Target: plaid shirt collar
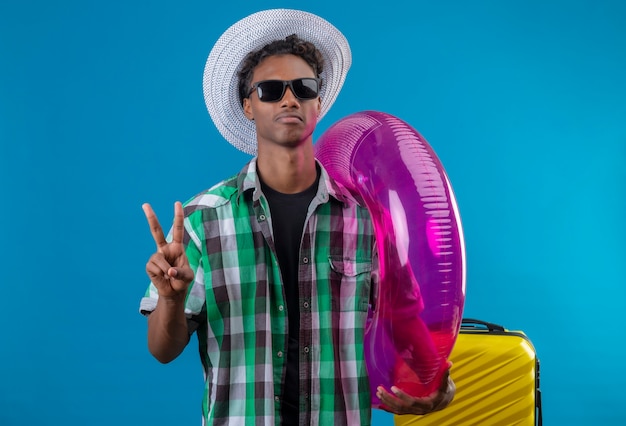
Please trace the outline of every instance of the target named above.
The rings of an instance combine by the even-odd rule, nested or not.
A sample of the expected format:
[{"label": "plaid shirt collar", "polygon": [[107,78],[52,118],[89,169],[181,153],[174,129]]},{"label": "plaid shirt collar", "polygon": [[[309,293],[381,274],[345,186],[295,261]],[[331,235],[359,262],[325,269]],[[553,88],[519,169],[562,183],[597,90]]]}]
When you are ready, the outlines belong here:
[{"label": "plaid shirt collar", "polygon": [[[349,191],[331,178],[321,163],[317,159],[315,160],[321,170],[320,182],[316,196],[319,202],[326,203],[331,196],[346,206],[350,202],[358,202],[355,198],[351,197]],[[238,187],[237,203],[239,203],[239,199],[241,195],[248,191],[253,191],[253,200],[257,201],[262,194],[257,171],[257,156],[247,163],[239,173],[237,179],[237,189]]]}]

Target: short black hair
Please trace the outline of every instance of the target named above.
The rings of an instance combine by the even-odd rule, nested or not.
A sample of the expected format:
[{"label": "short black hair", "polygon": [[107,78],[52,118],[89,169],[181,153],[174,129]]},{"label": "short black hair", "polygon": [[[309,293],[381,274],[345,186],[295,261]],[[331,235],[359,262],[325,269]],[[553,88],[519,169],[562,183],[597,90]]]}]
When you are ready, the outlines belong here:
[{"label": "short black hair", "polygon": [[239,94],[240,102],[243,106],[243,100],[249,96],[250,92],[252,76],[255,68],[265,59],[270,56],[291,54],[302,58],[313,70],[318,79],[323,70],[324,60],[320,51],[316,48],[314,44],[300,39],[295,33],[283,39],[273,41],[256,51],[253,51],[247,54],[242,63],[242,67],[238,74],[239,80]]}]

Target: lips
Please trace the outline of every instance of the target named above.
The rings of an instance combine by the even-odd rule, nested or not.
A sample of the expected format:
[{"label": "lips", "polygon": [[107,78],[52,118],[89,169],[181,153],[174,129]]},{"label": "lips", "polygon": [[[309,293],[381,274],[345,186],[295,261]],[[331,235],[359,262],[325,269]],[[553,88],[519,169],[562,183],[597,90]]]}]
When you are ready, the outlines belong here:
[{"label": "lips", "polygon": [[298,123],[303,122],[302,118],[299,114],[290,112],[291,113],[283,113],[279,114],[276,118],[276,122],[277,121],[284,123]]}]

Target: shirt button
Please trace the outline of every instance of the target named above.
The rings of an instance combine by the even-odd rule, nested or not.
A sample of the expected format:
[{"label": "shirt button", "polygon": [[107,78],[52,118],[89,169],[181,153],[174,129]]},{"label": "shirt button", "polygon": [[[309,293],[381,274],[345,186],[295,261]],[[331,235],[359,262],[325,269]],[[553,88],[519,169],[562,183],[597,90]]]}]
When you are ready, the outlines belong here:
[{"label": "shirt button", "polygon": [[307,346],[304,347],[304,352],[308,354],[309,352],[309,347]]},{"label": "shirt button", "polygon": [[279,402],[280,400],[279,396],[275,396],[275,398],[274,398],[276,402]]},{"label": "shirt button", "polygon": [[310,308],[309,307],[309,303],[305,301],[303,304],[303,307],[306,309]]},{"label": "shirt button", "polygon": [[266,216],[262,214],[260,216],[259,214],[259,219],[260,221],[264,221],[266,218]]},{"label": "shirt button", "polygon": [[279,305],[278,308],[278,310],[282,312],[284,310],[284,306],[283,305]]},{"label": "shirt button", "polygon": [[283,353],[282,351],[278,351],[277,354],[277,355],[280,359],[281,357],[282,359]]},{"label": "shirt button", "polygon": [[305,257],[301,260],[303,260],[303,263],[308,264],[309,260],[307,257]]}]

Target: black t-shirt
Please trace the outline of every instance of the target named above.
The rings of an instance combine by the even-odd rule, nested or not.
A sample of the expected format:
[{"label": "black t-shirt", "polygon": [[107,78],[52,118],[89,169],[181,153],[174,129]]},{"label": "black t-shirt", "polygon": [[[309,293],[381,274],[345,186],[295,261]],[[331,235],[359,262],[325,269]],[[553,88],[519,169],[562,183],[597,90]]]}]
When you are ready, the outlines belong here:
[{"label": "black t-shirt", "polygon": [[316,194],[319,182],[320,171],[318,168],[318,175],[314,184],[303,192],[292,194],[284,194],[276,191],[261,182],[262,190],[266,197],[270,208],[276,253],[282,276],[288,316],[288,333],[287,370],[283,390],[282,416],[284,425],[298,425],[299,407],[299,296],[298,270],[300,245],[308,208]]}]

